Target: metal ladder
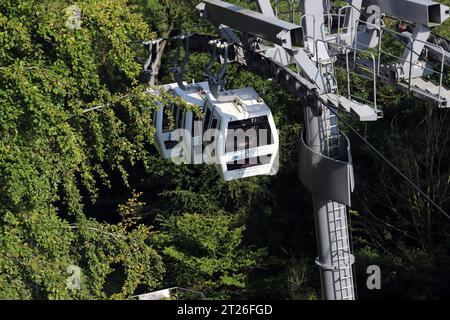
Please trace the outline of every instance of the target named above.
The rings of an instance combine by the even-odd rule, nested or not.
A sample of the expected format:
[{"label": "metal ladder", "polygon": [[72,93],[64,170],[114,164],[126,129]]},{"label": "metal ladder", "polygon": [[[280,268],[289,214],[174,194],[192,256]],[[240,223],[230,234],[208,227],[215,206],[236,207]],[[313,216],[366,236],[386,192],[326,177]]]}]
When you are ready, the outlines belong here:
[{"label": "metal ladder", "polygon": [[331,158],[335,159],[339,159],[340,155],[340,147],[341,149],[340,140],[340,135],[338,125],[338,118],[327,109],[323,108],[321,116],[319,120],[319,134],[321,142],[321,152],[325,155]]},{"label": "metal ladder", "polygon": [[[333,280],[335,296],[335,300],[355,300],[355,295],[354,280],[352,267],[354,259],[350,251],[350,238],[349,229],[347,218],[347,206],[329,200],[327,204],[327,215],[330,244],[330,252],[333,274]],[[334,159],[340,159],[341,155],[341,146],[340,141],[341,139],[338,124],[337,117],[327,109],[323,108],[321,117],[318,119],[319,123],[319,132],[321,143],[321,150],[323,154]]]},{"label": "metal ladder", "polygon": [[333,279],[336,298],[338,300],[354,300],[355,298],[354,285],[352,267],[354,259],[350,252],[350,239],[347,218],[347,209],[345,205],[330,201],[327,205],[328,216],[330,237],[330,250],[332,265],[334,267],[333,274]]}]

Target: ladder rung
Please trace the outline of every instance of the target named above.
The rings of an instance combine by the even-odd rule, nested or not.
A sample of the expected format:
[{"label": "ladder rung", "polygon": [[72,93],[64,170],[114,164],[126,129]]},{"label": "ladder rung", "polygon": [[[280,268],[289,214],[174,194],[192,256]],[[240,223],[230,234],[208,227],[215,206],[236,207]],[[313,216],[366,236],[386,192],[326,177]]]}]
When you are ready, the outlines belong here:
[{"label": "ladder rung", "polygon": [[340,242],[340,241],[342,242],[343,240],[343,245],[339,248],[344,249],[342,248],[348,249],[348,246],[346,246],[346,241],[344,241],[348,239],[348,237],[341,237],[343,238],[338,238],[332,241],[332,243]]},{"label": "ladder rung", "polygon": [[[337,249],[332,251],[337,251],[339,250],[344,251],[349,249],[349,247],[348,246],[344,246],[346,247],[336,248]],[[339,238],[339,239],[331,241],[331,243],[335,243],[340,241],[347,240],[345,239]]]},{"label": "ladder rung", "polygon": [[342,271],[346,270],[350,271],[350,270],[352,266],[348,258],[340,258],[335,260],[334,259],[334,264],[336,268],[336,271]]},{"label": "ladder rung", "polygon": [[[330,241],[333,243],[336,243],[341,241],[344,241],[344,243],[343,245],[347,244],[345,243],[347,242],[343,240],[349,239],[347,238],[340,238],[338,239]],[[348,246],[343,246],[340,248],[339,247],[335,250],[339,249],[349,249]]]},{"label": "ladder rung", "polygon": [[[338,261],[345,260],[343,261],[347,260],[350,260],[349,257],[342,257],[338,258]],[[346,267],[342,267],[339,269],[343,269],[351,267],[349,266],[344,266]]]},{"label": "ladder rung", "polygon": [[351,265],[344,265],[339,267],[341,268],[339,269],[334,270],[337,272],[341,270],[341,271],[346,270],[351,268]]},{"label": "ladder rung", "polygon": [[[336,250],[333,251],[339,254],[340,253],[350,253],[350,252],[349,248],[345,248],[341,249],[340,248]],[[340,255],[341,257],[343,256],[341,255]]]},{"label": "ladder rung", "polygon": [[[346,207],[343,205],[335,205],[335,207],[334,205],[335,209],[343,209]],[[339,218],[335,218],[341,220],[345,218],[346,217],[343,213]]]},{"label": "ladder rung", "polygon": [[[341,241],[346,240],[349,238],[347,237],[341,237],[343,238],[338,238],[330,242],[337,242]],[[332,233],[336,233],[337,231],[336,232],[332,231]]]},{"label": "ladder rung", "polygon": [[[349,260],[347,258],[343,259],[344,258],[342,258],[334,260],[334,264],[336,268],[336,272],[341,271],[346,271],[344,270],[350,271],[351,269],[351,264],[349,264],[345,263]],[[341,266],[338,266],[339,264]],[[337,263],[338,265],[336,265]]]},{"label": "ladder rung", "polygon": [[350,249],[349,251],[347,247],[347,250],[342,250],[338,249],[336,250],[332,250],[333,254],[334,252],[333,256],[337,256],[341,258],[344,257],[346,257],[350,255]]},{"label": "ladder rung", "polygon": [[348,259],[348,258],[350,255],[350,251],[343,251],[341,252],[348,253],[348,255],[344,257],[344,256],[338,254],[340,252],[336,252],[337,255],[339,259]]},{"label": "ladder rung", "polygon": [[[349,255],[350,251],[348,247],[344,248],[338,248],[334,250],[331,251],[340,257],[342,257],[344,253],[345,254],[348,253]],[[339,254],[340,253],[342,254]]]},{"label": "ladder rung", "polygon": [[341,288],[341,290],[344,290],[353,288],[353,286],[349,286]]},{"label": "ladder rung", "polygon": [[342,269],[343,273],[344,274],[340,274],[341,278],[342,276],[349,277],[353,277],[353,273],[352,271],[353,271],[351,266],[343,268],[345,269],[345,271],[343,270]]}]

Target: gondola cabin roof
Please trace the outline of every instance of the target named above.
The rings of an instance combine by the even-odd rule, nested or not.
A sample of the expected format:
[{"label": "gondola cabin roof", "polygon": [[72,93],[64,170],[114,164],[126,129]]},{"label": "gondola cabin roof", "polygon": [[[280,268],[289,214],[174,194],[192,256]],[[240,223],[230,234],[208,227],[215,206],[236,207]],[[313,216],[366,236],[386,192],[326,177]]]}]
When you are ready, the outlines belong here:
[{"label": "gondola cabin roof", "polygon": [[168,91],[172,91],[174,95],[180,97],[185,100],[189,104],[191,104],[203,107],[206,96],[209,92],[209,87],[208,82],[202,82],[191,85],[187,85],[186,88],[187,90],[185,91],[180,88],[177,83],[168,84],[163,86],[164,90]]},{"label": "gondola cabin roof", "polygon": [[243,120],[256,117],[265,116],[269,116],[271,113],[269,108],[256,92],[253,88],[244,88],[242,89],[229,90],[221,94],[222,98],[227,96],[231,97],[235,96],[234,101],[222,102],[214,98],[212,94],[208,94],[208,99],[215,107],[216,112],[218,112],[221,118],[227,118],[231,121]]}]

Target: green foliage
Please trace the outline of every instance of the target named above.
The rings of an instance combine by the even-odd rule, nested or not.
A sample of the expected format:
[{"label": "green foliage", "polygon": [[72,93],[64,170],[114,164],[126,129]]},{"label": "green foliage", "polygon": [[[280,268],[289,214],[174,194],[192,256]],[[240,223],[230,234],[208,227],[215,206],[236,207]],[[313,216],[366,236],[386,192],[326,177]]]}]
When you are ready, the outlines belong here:
[{"label": "green foliage", "polygon": [[[146,52],[140,41],[168,35],[170,28],[184,32],[215,33],[215,29],[199,16],[194,7],[200,1],[144,0],[80,0],[75,3],[81,10],[81,29],[66,26],[70,13],[68,1],[5,0],[0,3],[0,299],[125,299],[132,295],[168,287],[183,287],[204,292],[207,298],[316,299],[320,296],[320,279],[313,263],[316,251],[310,194],[297,179],[298,144],[302,129],[303,107],[281,88],[234,65],[227,72],[228,88],[253,86],[270,106],[280,133],[280,171],[275,177],[260,177],[224,183],[213,166],[177,166],[161,158],[152,146],[154,130],[151,116],[157,104],[171,102],[186,106],[182,101],[163,94],[158,98],[147,95],[137,81]],[[379,295],[360,289],[361,298],[436,298],[448,296],[448,225],[409,187],[378,163],[363,145],[351,135],[357,182],[354,209],[351,214],[359,288],[365,288],[365,268],[372,264],[381,265],[383,288]],[[350,120],[380,149],[448,210],[449,152],[448,112],[435,109],[399,92],[392,86],[378,87],[385,120],[369,125]],[[186,80],[204,80],[203,69],[209,59],[209,55],[193,54],[187,67]],[[174,81],[168,71],[174,48],[167,46],[158,79],[163,83]],[[352,89],[365,98],[372,98],[368,82],[353,78]],[[73,279],[73,267],[80,267],[80,289],[68,289],[68,279]],[[394,39],[383,49],[398,52],[401,46]],[[232,1],[247,8],[255,8],[255,1]],[[435,30],[448,37],[448,22]]]},{"label": "green foliage", "polygon": [[[110,172],[117,170],[126,182],[127,174],[124,165],[147,160],[146,145],[152,141],[154,129],[149,125],[155,103],[144,94],[135,79],[141,67],[136,60],[140,47],[136,40],[152,36],[140,15],[134,12],[122,1],[81,1],[77,3],[82,13],[82,29],[67,28],[65,9],[69,5],[63,1],[28,1],[24,2],[4,1],[0,4],[0,165],[1,194],[0,209],[1,282],[0,295],[5,298],[106,298],[103,286],[113,269],[112,264],[120,265],[124,274],[123,288],[116,297],[123,297],[133,293],[138,284],[156,286],[163,270],[157,253],[147,244],[148,228],[140,225],[133,230],[97,222],[85,216],[84,204],[90,199],[94,202],[98,195],[98,181],[108,185]],[[81,290],[70,291],[66,288],[67,268],[70,264],[80,266],[85,279]]]},{"label": "green foliage", "polygon": [[233,222],[233,217],[222,215],[209,216],[202,214],[182,214],[184,215],[163,220],[162,225],[166,231],[158,236],[157,241],[167,260],[166,264],[171,266],[171,271],[168,276],[170,280],[175,282],[179,285],[202,292],[209,298],[229,298],[240,289],[245,288],[248,272],[261,264],[265,251],[261,249],[253,250],[242,246],[244,227],[236,227]]},{"label": "green foliage", "polygon": [[378,265],[381,270],[381,284],[382,290],[379,292],[370,292],[366,289],[365,278],[362,278],[359,284],[359,294],[362,299],[372,298],[373,299],[432,300],[439,299],[448,295],[449,291],[447,284],[449,280],[448,254],[440,249],[436,249],[432,252],[428,252],[415,248],[410,248],[400,245],[396,248],[382,251],[369,247],[365,247],[358,251],[357,258],[359,262],[358,271],[364,274],[363,266]]}]

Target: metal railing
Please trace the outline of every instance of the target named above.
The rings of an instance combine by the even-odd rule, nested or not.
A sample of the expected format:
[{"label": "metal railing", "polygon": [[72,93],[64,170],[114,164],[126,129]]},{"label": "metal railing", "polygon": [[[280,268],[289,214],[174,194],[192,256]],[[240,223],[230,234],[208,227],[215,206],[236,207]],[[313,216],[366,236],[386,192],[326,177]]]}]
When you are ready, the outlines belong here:
[{"label": "metal railing", "polygon": [[[352,31],[352,26],[349,26],[341,28],[341,19],[342,15],[341,14],[343,10],[345,10],[350,9],[351,13],[349,19],[349,21],[352,21],[353,19],[354,8],[353,7],[348,5],[348,6],[341,7],[338,11],[338,30],[337,28],[338,34],[342,31],[340,30],[346,30],[346,33],[350,27]],[[348,14],[346,13],[345,13],[344,17]]]},{"label": "metal railing", "polygon": [[[312,51],[313,55],[316,51],[315,46],[316,31],[315,28],[315,16],[311,14],[307,14],[300,17],[300,24],[302,27],[303,37],[305,40],[310,39],[313,41],[313,46]],[[309,18],[307,17],[312,17],[313,19],[313,25],[312,23],[313,29],[313,35],[312,37],[305,34],[305,30],[307,29],[307,24],[305,27],[303,26],[304,20],[305,18]],[[307,19],[306,22],[307,23],[308,23]]]},{"label": "metal railing", "polygon": [[[438,100],[441,107],[442,103],[441,101],[442,93],[442,89],[444,72],[445,56],[445,51],[443,47],[433,44],[428,43],[428,42],[417,39],[414,39],[411,45],[412,48],[414,48],[414,43],[419,42],[435,48],[441,51],[441,61],[440,70],[439,72],[434,70],[435,69],[431,69],[424,67],[423,66],[424,70],[428,70],[434,74],[438,74],[439,76]],[[412,80],[412,72],[413,64],[412,60],[413,56],[416,53],[412,52],[410,56],[409,78],[409,87],[411,90]]]},{"label": "metal railing", "polygon": [[[434,75],[438,77],[438,91],[436,96],[440,106],[443,104],[442,98],[445,61],[445,49],[439,45],[413,38],[412,35],[402,33],[371,23],[358,19],[355,21],[354,25],[346,27],[341,27],[341,22],[343,14],[343,10],[352,9],[350,6],[340,8],[338,15],[338,32],[334,43],[333,41],[316,40],[316,48],[318,41],[326,42],[326,44],[353,51],[354,53],[353,61],[354,65],[367,69],[369,65],[358,64],[357,52],[364,52],[370,55],[372,61],[370,69],[375,70],[373,79],[374,103],[353,95],[349,89],[349,97],[355,97],[376,106],[377,77],[382,76],[383,62],[386,57],[392,58],[396,63],[401,65],[403,73],[396,81],[405,80],[410,91],[414,90],[413,74],[414,66],[420,67],[425,75]],[[419,56],[422,54],[413,51],[414,45],[417,41],[435,49],[440,53],[440,63],[438,71],[429,67],[425,63],[421,66],[413,61],[415,56]],[[411,53],[408,59],[402,57],[383,50],[383,37],[385,33],[389,33],[397,38],[396,40],[401,43],[403,51],[410,49]],[[378,41],[376,47],[371,48],[370,43],[364,43],[358,40],[358,31],[366,29],[370,26],[378,33]],[[354,39],[352,45],[342,45],[340,31],[345,31]],[[394,64],[391,62],[386,64],[387,68],[383,71],[389,71]],[[365,76],[352,71],[352,74],[367,79],[369,78]],[[348,51],[345,51],[346,59],[346,64],[348,67]],[[377,58],[375,59],[375,54],[367,50],[374,49],[375,49]],[[391,74],[385,72],[384,76],[391,78]],[[405,38],[405,42],[398,39]],[[347,66],[346,73],[350,71]],[[365,50],[359,48],[364,48],[368,48]]]},{"label": "metal railing", "polygon": [[[347,82],[347,93],[349,99],[355,99],[363,101],[371,105],[377,110],[377,80],[376,65],[376,61],[375,57],[373,53],[369,51],[356,48],[351,48],[347,46],[340,44],[335,43],[329,40],[316,39],[316,48],[319,41],[329,46],[336,46],[344,49],[346,61],[345,62],[346,67],[345,67]],[[373,82],[372,89],[373,87],[373,101],[370,101],[361,97],[352,94],[351,87],[351,75],[357,76]],[[370,55],[372,63],[372,72],[373,76],[371,78],[356,72],[351,71],[349,60],[349,54],[353,52],[353,61],[354,65],[367,69],[369,67],[357,63],[357,52],[364,53]],[[338,67],[333,66],[334,69]],[[319,65],[320,61],[317,62]]]}]

